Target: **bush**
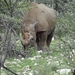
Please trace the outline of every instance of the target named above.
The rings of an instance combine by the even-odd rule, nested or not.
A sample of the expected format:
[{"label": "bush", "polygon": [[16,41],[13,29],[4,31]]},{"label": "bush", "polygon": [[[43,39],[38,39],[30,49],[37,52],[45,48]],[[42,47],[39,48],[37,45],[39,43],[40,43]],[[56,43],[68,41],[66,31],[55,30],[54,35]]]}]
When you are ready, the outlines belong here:
[{"label": "bush", "polygon": [[75,65],[74,61],[75,63],[75,56],[74,58],[75,54],[75,22],[74,18],[75,14],[71,12],[69,13],[70,12],[66,13],[63,15],[59,15],[57,21],[57,26],[56,27],[55,34],[61,42],[58,42],[59,46],[58,44],[59,48],[59,50],[61,50],[64,55],[65,59],[65,61],[66,61],[68,65],[74,66]]}]

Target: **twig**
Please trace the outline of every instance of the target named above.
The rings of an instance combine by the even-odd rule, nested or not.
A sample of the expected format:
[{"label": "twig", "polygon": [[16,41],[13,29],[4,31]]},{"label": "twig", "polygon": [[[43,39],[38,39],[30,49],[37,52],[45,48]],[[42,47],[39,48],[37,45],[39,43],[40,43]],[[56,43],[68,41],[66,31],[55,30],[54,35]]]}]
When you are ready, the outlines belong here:
[{"label": "twig", "polygon": [[8,68],[3,65],[2,66],[3,68],[9,71],[15,75],[19,75],[17,74],[16,73],[12,71]]}]

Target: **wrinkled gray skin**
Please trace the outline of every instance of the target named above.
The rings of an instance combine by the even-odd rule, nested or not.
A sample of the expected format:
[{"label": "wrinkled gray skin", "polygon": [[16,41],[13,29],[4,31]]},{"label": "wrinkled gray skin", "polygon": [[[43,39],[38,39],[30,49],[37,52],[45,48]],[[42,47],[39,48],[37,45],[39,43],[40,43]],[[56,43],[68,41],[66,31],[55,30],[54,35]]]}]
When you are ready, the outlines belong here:
[{"label": "wrinkled gray skin", "polygon": [[48,51],[50,49],[48,49],[52,39],[54,33],[55,27],[56,13],[57,12],[53,9],[49,8],[43,4],[37,4],[33,2],[30,4],[30,10],[26,11],[25,14],[22,25],[21,29],[22,31],[22,37],[21,41],[24,48],[24,50],[26,50],[31,47],[34,46],[35,49],[38,50]]}]

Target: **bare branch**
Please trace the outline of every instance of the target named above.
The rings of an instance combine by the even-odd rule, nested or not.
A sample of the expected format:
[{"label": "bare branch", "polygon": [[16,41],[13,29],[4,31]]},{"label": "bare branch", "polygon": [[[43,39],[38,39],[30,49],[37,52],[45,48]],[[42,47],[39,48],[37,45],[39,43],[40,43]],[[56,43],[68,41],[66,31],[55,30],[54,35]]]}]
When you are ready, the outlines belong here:
[{"label": "bare branch", "polygon": [[4,1],[6,4],[9,9],[9,5],[7,1],[5,0]]}]

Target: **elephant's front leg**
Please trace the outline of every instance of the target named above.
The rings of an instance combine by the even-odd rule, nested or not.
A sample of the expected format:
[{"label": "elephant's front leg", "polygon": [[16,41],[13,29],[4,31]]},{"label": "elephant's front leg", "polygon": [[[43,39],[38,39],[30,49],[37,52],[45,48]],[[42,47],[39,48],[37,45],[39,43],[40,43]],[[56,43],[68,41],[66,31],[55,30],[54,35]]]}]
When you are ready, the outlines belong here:
[{"label": "elephant's front leg", "polygon": [[44,51],[44,52],[48,52],[49,50],[47,46],[47,42],[46,44],[47,38],[47,32],[44,31],[40,33],[40,39],[39,43],[40,49]]}]

